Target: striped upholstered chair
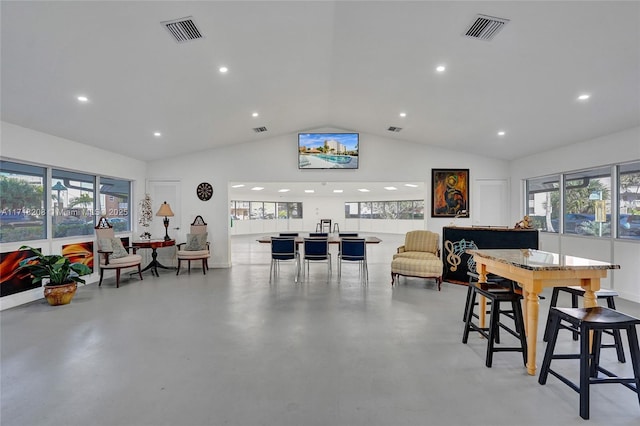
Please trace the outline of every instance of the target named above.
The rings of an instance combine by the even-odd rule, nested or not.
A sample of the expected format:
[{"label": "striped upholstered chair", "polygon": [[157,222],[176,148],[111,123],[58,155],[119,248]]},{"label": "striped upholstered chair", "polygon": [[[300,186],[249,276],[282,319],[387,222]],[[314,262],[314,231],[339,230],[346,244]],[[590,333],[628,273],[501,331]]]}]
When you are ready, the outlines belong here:
[{"label": "striped upholstered chair", "polygon": [[394,255],[391,265],[392,286],[399,275],[411,277],[430,278],[435,279],[438,285],[438,290],[441,289],[443,265],[440,255],[439,242],[439,234],[424,230],[415,230],[407,233],[405,237],[405,244],[399,247]]}]

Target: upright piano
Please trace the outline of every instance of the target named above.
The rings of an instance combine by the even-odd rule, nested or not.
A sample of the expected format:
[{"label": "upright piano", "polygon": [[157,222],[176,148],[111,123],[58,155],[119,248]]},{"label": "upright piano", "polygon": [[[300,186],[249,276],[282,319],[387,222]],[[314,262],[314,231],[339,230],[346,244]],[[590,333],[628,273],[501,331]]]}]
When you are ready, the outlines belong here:
[{"label": "upright piano", "polygon": [[539,231],[535,229],[513,229],[494,227],[457,227],[443,227],[443,243],[442,258],[444,266],[443,281],[458,283],[468,283],[467,270],[475,271],[475,265],[472,256],[466,254],[466,249],[507,249],[512,248],[539,249]]}]

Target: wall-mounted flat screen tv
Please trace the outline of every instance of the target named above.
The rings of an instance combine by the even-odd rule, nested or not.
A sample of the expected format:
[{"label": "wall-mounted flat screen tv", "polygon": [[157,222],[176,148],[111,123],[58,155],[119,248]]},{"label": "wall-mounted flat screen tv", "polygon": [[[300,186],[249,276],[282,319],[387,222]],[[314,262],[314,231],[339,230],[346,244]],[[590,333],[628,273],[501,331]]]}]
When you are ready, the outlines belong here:
[{"label": "wall-mounted flat screen tv", "polygon": [[359,133],[298,133],[298,163],[299,169],[358,169],[359,163]]}]

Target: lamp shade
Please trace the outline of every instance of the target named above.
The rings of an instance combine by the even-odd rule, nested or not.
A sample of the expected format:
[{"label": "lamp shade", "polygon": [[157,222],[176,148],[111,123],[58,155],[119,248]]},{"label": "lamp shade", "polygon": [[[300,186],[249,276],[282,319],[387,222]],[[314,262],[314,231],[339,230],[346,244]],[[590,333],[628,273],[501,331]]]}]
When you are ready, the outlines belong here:
[{"label": "lamp shade", "polygon": [[173,217],[174,215],[173,211],[171,209],[169,204],[165,201],[161,206],[156,214],[156,216]]}]

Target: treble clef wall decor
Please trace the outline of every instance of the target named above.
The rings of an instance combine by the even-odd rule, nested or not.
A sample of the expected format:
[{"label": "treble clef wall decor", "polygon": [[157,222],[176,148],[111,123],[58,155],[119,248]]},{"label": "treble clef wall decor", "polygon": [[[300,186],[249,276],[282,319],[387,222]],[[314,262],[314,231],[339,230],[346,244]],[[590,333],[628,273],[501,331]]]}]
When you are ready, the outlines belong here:
[{"label": "treble clef wall decor", "polygon": [[450,271],[457,271],[458,265],[462,262],[460,256],[455,253],[453,243],[447,239],[444,244],[447,254],[447,261],[450,266],[449,267]]}]

